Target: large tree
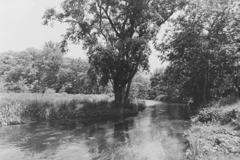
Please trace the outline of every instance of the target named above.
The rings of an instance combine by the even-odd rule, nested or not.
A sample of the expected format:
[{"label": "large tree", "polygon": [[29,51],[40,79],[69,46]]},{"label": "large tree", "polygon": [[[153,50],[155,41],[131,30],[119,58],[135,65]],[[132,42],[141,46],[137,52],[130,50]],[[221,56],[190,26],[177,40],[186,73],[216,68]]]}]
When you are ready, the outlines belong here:
[{"label": "large tree", "polygon": [[172,36],[168,36],[167,40],[159,46],[163,53],[161,57],[166,60],[171,61],[167,71],[172,71],[168,73],[168,80],[174,79],[176,85],[183,97],[190,97],[197,103],[205,103],[213,98],[239,93],[239,66],[238,62],[239,52],[239,30],[240,26],[239,15],[239,2],[236,0],[229,1],[225,0],[193,0],[188,6],[181,16],[176,19]]},{"label": "large tree", "polygon": [[150,53],[148,42],[154,38],[157,34],[159,27],[164,23],[175,13],[177,9],[182,8],[186,3],[182,0],[65,0],[62,4],[62,9],[59,13],[54,9],[49,9],[45,12],[44,19],[44,24],[48,24],[50,21],[55,20],[62,23],[66,23],[70,26],[66,31],[62,45],[62,49],[65,49],[68,40],[75,42],[73,43],[83,42],[84,47],[88,49],[89,62],[101,77],[101,81],[104,85],[111,81],[115,96],[115,102],[122,107],[128,100],[131,83],[134,76],[139,69],[148,70],[148,57]]}]

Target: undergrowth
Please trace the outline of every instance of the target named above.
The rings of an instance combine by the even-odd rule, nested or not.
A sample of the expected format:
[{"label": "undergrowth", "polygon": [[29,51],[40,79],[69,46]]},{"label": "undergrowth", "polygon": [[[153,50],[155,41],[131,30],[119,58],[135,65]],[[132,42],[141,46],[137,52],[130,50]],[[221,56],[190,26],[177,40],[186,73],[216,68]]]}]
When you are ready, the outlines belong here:
[{"label": "undergrowth", "polygon": [[192,125],[190,129],[186,132],[186,136],[189,141],[190,146],[186,153],[186,159],[191,160],[234,160],[240,159],[240,114],[240,101],[236,100],[236,98],[226,98],[210,104],[199,112],[199,114],[192,118]]}]

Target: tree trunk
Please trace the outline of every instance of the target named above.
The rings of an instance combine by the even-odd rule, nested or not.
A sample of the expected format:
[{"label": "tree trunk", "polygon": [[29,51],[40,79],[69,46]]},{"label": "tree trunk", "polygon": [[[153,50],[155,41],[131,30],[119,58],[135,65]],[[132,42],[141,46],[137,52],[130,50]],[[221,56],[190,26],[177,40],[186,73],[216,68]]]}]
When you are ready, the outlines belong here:
[{"label": "tree trunk", "polygon": [[131,81],[126,84],[124,85],[114,85],[114,89],[115,101],[116,106],[120,108],[124,108],[127,104],[129,101],[129,96],[131,84]]},{"label": "tree trunk", "polygon": [[126,91],[124,99],[125,104],[129,102],[129,95],[132,81],[129,81],[127,85]]},{"label": "tree trunk", "polygon": [[56,93],[59,93],[61,88],[62,87],[58,87],[55,89]]},{"label": "tree trunk", "polygon": [[204,82],[203,86],[202,101],[205,105],[206,104],[208,100],[209,96],[208,92],[209,92],[208,86],[209,74],[209,70],[208,72],[209,68],[209,62],[208,60],[204,75]]},{"label": "tree trunk", "polygon": [[205,104],[207,101],[207,94],[206,96],[207,88],[207,83],[206,76],[205,74],[204,81],[203,89],[202,98],[202,102]]},{"label": "tree trunk", "polygon": [[120,86],[122,87],[118,86],[120,87],[114,87],[115,101],[115,103],[119,106],[125,105],[124,104],[125,91],[125,87]]}]

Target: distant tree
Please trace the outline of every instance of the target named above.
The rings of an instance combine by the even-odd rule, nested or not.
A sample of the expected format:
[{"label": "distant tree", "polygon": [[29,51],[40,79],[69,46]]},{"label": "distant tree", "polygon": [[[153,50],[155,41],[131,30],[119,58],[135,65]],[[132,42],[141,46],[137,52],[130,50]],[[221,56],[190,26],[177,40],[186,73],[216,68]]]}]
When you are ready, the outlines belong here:
[{"label": "distant tree", "polygon": [[103,92],[103,90],[101,90],[102,87],[99,81],[99,79],[97,75],[94,70],[90,67],[89,63],[81,59],[75,59],[65,58],[64,57],[63,62],[57,75],[57,83],[55,84],[55,88],[56,92],[65,92],[73,94],[81,93],[86,94],[99,94]]},{"label": "distant tree", "polygon": [[100,75],[102,84],[112,83],[115,96],[115,102],[120,106],[122,106],[129,101],[129,93],[133,77],[139,69],[146,70],[148,69],[148,57],[150,53],[148,42],[156,36],[159,27],[173,15],[177,9],[182,8],[185,4],[184,0],[101,0],[87,1],[85,0],[65,0],[62,4],[62,12],[59,13],[52,9],[47,10],[43,18],[44,20],[44,24],[47,24],[53,20],[69,24],[69,26],[64,37],[62,48],[66,45],[68,39],[76,43],[82,40],[85,48],[88,48],[88,55],[90,64],[95,68],[96,72]]},{"label": "distant tree", "polygon": [[151,85],[150,95],[151,99],[155,99],[159,100],[164,97],[168,100],[172,102],[178,102],[182,101],[181,89],[180,85],[181,86],[183,80],[179,75],[181,72],[181,68],[172,68],[172,65],[170,65],[165,68],[161,68],[155,71],[151,77],[150,78],[150,87]]},{"label": "distant tree", "polygon": [[34,61],[34,68],[38,69],[37,70],[36,75],[36,79],[35,84],[39,86],[40,87],[42,92],[43,92],[47,89],[45,88],[54,88],[54,86],[57,82],[57,74],[59,70],[62,63],[63,53],[61,52],[59,44],[54,43],[50,41],[51,42],[46,42],[41,52],[37,56],[35,60]]},{"label": "distant tree", "polygon": [[0,58],[0,74],[1,78],[6,82],[4,82],[6,90],[12,90],[10,91],[18,90],[19,93],[24,87],[24,90],[28,90],[31,86],[30,85],[33,81],[35,78],[34,73],[32,66],[32,58],[36,56],[39,53],[38,50],[32,49],[28,49],[28,50],[21,52],[11,52],[3,53]]},{"label": "distant tree", "polygon": [[144,99],[149,99],[149,95],[148,94],[150,87],[150,81],[148,76],[143,73],[137,73],[133,79],[133,80],[130,93],[133,98]]},{"label": "distant tree", "polygon": [[42,50],[33,49],[28,49],[24,51],[20,52],[12,52],[1,55],[0,60],[0,74],[1,78],[5,81],[5,86],[7,90],[16,91],[20,92],[24,90],[35,92],[44,92],[48,88],[54,88],[55,83],[56,85],[58,71],[61,64],[63,55],[59,48],[58,44],[51,42],[47,42],[44,46]]},{"label": "distant tree", "polygon": [[58,44],[51,42],[47,42],[41,50],[38,50],[33,48],[20,52],[10,52],[4,53],[0,55],[0,79],[2,83],[0,85],[0,90],[4,90],[16,92],[42,92],[54,90],[56,92],[66,92],[72,94],[78,94],[80,93],[85,94],[104,93],[106,92],[105,88],[101,86],[99,77],[87,61],[80,59],[75,59],[63,57],[63,54],[59,48]]},{"label": "distant tree", "polygon": [[163,68],[155,70],[153,74],[151,75],[150,80],[151,92],[151,96],[149,96],[153,99],[157,97],[158,95],[165,94],[165,89],[162,87],[166,87],[166,85],[162,83],[166,82],[164,80],[163,82],[164,74],[164,69]]}]

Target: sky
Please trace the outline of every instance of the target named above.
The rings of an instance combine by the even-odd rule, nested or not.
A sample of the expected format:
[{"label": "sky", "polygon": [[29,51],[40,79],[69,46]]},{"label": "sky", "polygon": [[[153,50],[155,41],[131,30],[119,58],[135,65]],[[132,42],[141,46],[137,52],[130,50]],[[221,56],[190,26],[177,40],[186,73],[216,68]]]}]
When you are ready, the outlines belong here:
[{"label": "sky", "polygon": [[[0,0],[0,53],[8,51],[22,51],[28,48],[37,48],[39,49],[43,46],[44,42],[51,41],[56,42],[60,42],[62,39],[61,35],[63,35],[66,27],[67,26],[63,24],[59,24],[55,23],[52,27],[48,26],[42,25],[42,17],[46,9],[51,8],[58,8],[63,0]],[[79,45],[73,45],[69,44],[69,51],[66,55],[67,57],[76,58],[80,57],[87,60],[86,51]],[[153,71],[158,68],[163,66],[157,57],[158,51],[153,51],[149,59],[150,66],[150,70]]]}]

